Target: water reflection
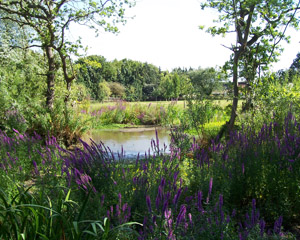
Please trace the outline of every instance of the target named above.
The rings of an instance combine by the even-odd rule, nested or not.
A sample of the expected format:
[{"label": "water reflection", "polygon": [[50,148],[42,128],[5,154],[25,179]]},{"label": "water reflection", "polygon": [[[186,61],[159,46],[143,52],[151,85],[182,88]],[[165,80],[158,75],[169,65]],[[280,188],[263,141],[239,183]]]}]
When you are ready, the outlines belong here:
[{"label": "water reflection", "polygon": [[107,130],[95,131],[84,137],[85,142],[90,138],[94,140],[97,144],[101,141],[107,146],[115,153],[121,152],[122,146],[126,155],[131,157],[136,156],[138,153],[143,154],[149,150],[151,150],[151,139],[156,139],[156,134],[155,130],[157,130],[159,140],[160,148],[161,150],[164,146],[165,143],[167,147],[167,152],[169,152],[169,148],[170,140],[169,131],[165,129],[143,128],[129,128],[131,129]]}]

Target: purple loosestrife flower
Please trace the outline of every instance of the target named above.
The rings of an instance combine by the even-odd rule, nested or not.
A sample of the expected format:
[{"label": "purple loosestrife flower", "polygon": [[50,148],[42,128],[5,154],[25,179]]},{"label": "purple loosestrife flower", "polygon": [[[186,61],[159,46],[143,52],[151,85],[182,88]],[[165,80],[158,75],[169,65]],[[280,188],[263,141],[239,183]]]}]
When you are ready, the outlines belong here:
[{"label": "purple loosestrife flower", "polygon": [[192,218],[192,214],[190,212],[188,215],[190,225],[192,226],[193,224]]},{"label": "purple loosestrife flower", "polygon": [[118,195],[119,203],[120,207],[121,206],[122,200],[122,196],[120,192]]},{"label": "purple loosestrife flower", "polygon": [[175,234],[174,236],[173,234],[173,230],[170,230],[168,234],[168,239],[171,240],[176,240]]},{"label": "purple loosestrife flower", "polygon": [[176,228],[177,228],[179,224],[185,220],[186,208],[185,204],[184,206],[183,204],[180,208],[180,210],[176,220]]},{"label": "purple loosestrife flower", "polygon": [[157,195],[155,203],[157,211],[158,209],[159,211],[160,200],[159,195]]},{"label": "purple loosestrife flower", "polygon": [[151,200],[149,195],[147,195],[146,198],[146,202],[148,209],[148,210],[151,215],[152,211],[151,204]]},{"label": "purple loosestrife flower", "polygon": [[234,217],[236,216],[236,211],[237,210],[233,209],[231,216]]},{"label": "purple loosestrife flower", "polygon": [[119,205],[116,205],[116,215],[118,218],[121,214],[120,208]]},{"label": "purple loosestrife flower", "polygon": [[256,200],[254,199],[252,199],[252,206],[251,219],[251,223],[253,228],[255,224],[256,225],[257,222],[259,217],[259,212],[257,216],[256,205]]},{"label": "purple loosestrife flower", "polygon": [[130,220],[131,212],[131,208],[132,207],[128,206],[127,211],[127,213],[125,213],[124,218],[124,222],[128,222],[129,218]]},{"label": "purple loosestrife flower", "polygon": [[209,187],[209,195],[211,195],[213,184],[213,178],[210,178]]},{"label": "purple loosestrife flower", "polygon": [[165,178],[163,177],[162,176],[160,184],[162,187],[163,188],[165,186],[166,182]]},{"label": "purple loosestrife flower", "polygon": [[101,196],[101,200],[100,203],[102,207],[104,204],[105,199],[105,195],[104,194]]},{"label": "purple loosestrife flower", "polygon": [[275,221],[274,226],[274,233],[276,234],[280,234],[281,232],[281,228],[283,220],[283,218],[281,215],[278,219],[278,220]]},{"label": "purple loosestrife flower", "polygon": [[260,236],[263,237],[265,229],[265,221],[264,220],[260,220],[259,226],[260,228]]},{"label": "purple loosestrife flower", "polygon": [[167,198],[164,202],[162,210],[162,212],[166,212],[165,211],[168,207],[169,200]]},{"label": "purple loosestrife flower", "polygon": [[198,211],[203,213],[202,200],[202,193],[200,190],[197,195],[197,205]]},{"label": "purple loosestrife flower", "polygon": [[136,163],[136,168],[138,165],[139,160],[140,156],[140,153],[137,154]]},{"label": "purple loosestrife flower", "polygon": [[157,195],[161,201],[163,198],[163,194],[164,196],[163,191],[163,186],[161,185],[159,185],[158,190],[158,195]]},{"label": "purple loosestrife flower", "polygon": [[33,159],[32,162],[34,167],[34,171],[36,175],[39,175],[38,166],[37,168],[37,164]]},{"label": "purple loosestrife flower", "polygon": [[107,106],[107,109],[110,111],[112,111],[116,109],[118,107],[116,106]]},{"label": "purple loosestrife flower", "polygon": [[182,192],[182,188],[179,188],[177,192],[174,197],[173,202],[173,203],[176,207],[180,196]]},{"label": "purple loosestrife flower", "polygon": [[125,203],[122,208],[122,211],[125,212],[128,208],[128,203]]},{"label": "purple loosestrife flower", "polygon": [[219,209],[222,209],[223,203],[223,196],[221,193],[219,196]]},{"label": "purple loosestrife flower", "polygon": [[152,218],[152,222],[156,227],[157,225],[156,220],[157,218],[155,214]]},{"label": "purple loosestrife flower", "polygon": [[124,111],[126,108],[126,106],[124,105],[119,105],[119,109],[122,111]]},{"label": "purple loosestrife flower", "polygon": [[112,206],[110,206],[110,212],[113,217],[114,214],[114,207]]},{"label": "purple loosestrife flower", "polygon": [[171,209],[166,209],[164,213],[165,219],[167,220],[166,224],[167,222],[167,227],[170,229],[172,225],[172,213]]},{"label": "purple loosestrife flower", "polygon": [[82,174],[80,175],[80,179],[76,180],[80,182],[79,183],[78,185],[80,185],[86,190],[88,190],[88,187],[91,186],[91,177],[84,173],[85,174]]},{"label": "purple loosestrife flower", "polygon": [[230,221],[230,217],[231,216],[227,215],[226,221],[227,225]]},{"label": "purple loosestrife flower", "polygon": [[145,114],[146,113],[141,113],[136,117],[140,120],[142,120],[144,118]]}]

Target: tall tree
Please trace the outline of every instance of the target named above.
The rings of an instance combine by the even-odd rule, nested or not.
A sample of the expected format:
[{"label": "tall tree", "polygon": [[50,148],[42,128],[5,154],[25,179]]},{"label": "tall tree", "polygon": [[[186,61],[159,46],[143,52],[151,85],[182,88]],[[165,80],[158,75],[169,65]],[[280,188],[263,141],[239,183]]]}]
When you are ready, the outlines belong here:
[{"label": "tall tree", "polygon": [[290,81],[292,81],[294,77],[298,77],[300,74],[300,54],[299,52],[296,56],[296,57],[293,61],[293,62],[290,67],[289,70],[289,77]]},{"label": "tall tree", "polygon": [[[47,85],[46,104],[50,111],[53,107],[55,85],[56,73],[58,68],[62,68],[65,82],[68,90],[70,90],[71,84],[75,76],[71,63],[70,54],[76,54],[78,49],[81,45],[79,41],[74,42],[68,41],[66,33],[72,23],[83,24],[97,31],[97,26],[103,27],[106,31],[117,32],[118,30],[115,23],[121,22],[125,23],[124,14],[124,6],[128,5],[132,7],[133,3],[127,0],[82,0],[80,1],[73,0],[0,0],[0,11],[4,12],[0,16],[0,20],[6,20],[15,22],[22,26],[27,26],[34,31],[29,37],[32,44],[28,47],[38,47],[42,48],[46,55],[48,68],[46,75],[47,79]],[[55,58],[57,53],[59,61]],[[65,100],[68,101],[68,94]]]},{"label": "tall tree", "polygon": [[[220,25],[208,28],[208,32],[213,35],[225,35],[229,33],[235,33],[236,37],[236,41],[230,48],[233,53],[231,57],[232,70],[233,91],[234,95],[231,113],[231,117],[227,125],[228,131],[232,130],[234,125],[237,114],[238,98],[239,94],[238,87],[238,80],[241,75],[240,69],[243,62],[244,66],[243,72],[244,76],[253,79],[261,65],[267,66],[270,62],[276,60],[276,55],[279,55],[278,49],[281,40],[288,40],[289,37],[286,34],[287,27],[291,25],[296,28],[298,26],[299,20],[296,16],[299,7],[300,1],[296,2],[292,0],[226,0],[222,1],[214,0],[207,0],[205,3],[201,4],[202,8],[212,8],[218,10],[219,16],[217,21]],[[250,67],[246,65],[251,63]]]}]

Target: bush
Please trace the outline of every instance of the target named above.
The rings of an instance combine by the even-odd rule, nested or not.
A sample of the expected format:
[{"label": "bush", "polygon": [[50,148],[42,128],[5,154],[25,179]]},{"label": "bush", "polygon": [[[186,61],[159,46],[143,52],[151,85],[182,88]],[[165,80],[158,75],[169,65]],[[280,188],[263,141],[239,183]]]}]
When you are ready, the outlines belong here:
[{"label": "bush", "polygon": [[123,99],[125,96],[125,88],[122,84],[115,82],[109,82],[108,85],[110,89],[111,93],[112,96],[117,97],[121,99]]}]

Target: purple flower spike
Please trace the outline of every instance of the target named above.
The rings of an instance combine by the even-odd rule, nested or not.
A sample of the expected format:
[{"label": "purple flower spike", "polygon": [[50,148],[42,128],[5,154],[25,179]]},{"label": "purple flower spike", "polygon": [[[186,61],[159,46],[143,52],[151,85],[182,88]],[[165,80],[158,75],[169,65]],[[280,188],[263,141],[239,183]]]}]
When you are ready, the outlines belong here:
[{"label": "purple flower spike", "polygon": [[283,218],[281,215],[276,222],[275,220],[274,227],[274,233],[276,234],[280,234],[281,230],[282,222],[283,222]]},{"label": "purple flower spike", "polygon": [[119,202],[120,207],[121,206],[122,198],[122,197],[121,193],[118,194]]},{"label": "purple flower spike", "polygon": [[203,212],[202,201],[202,193],[200,190],[197,195],[197,205],[199,213],[200,211]]},{"label": "purple flower spike", "polygon": [[213,178],[210,178],[209,187],[209,195],[211,195],[213,183]]},{"label": "purple flower spike", "polygon": [[173,202],[174,205],[177,205],[179,198],[182,192],[182,188],[179,188],[179,189],[174,197]]},{"label": "purple flower spike", "polygon": [[120,210],[119,205],[116,205],[116,216],[119,217],[121,213]]},{"label": "purple flower spike", "polygon": [[34,170],[36,175],[39,175],[39,172],[37,166],[37,164],[33,159],[32,163],[33,161]]},{"label": "purple flower spike", "polygon": [[265,227],[265,221],[263,220],[261,220],[259,224],[260,230],[260,235],[262,238],[264,233]]},{"label": "purple flower spike", "polygon": [[219,196],[219,208],[222,209],[223,203],[223,196],[221,193]]},{"label": "purple flower spike", "polygon": [[189,222],[191,226],[193,225],[192,216],[190,212],[188,215],[189,219]]},{"label": "purple flower spike", "polygon": [[148,194],[146,197],[146,203],[150,214],[151,212],[152,214],[151,202],[150,197]]},{"label": "purple flower spike", "polygon": [[184,205],[182,205],[180,209],[179,213],[176,220],[176,229],[180,223],[185,219],[186,210],[186,206]]}]

